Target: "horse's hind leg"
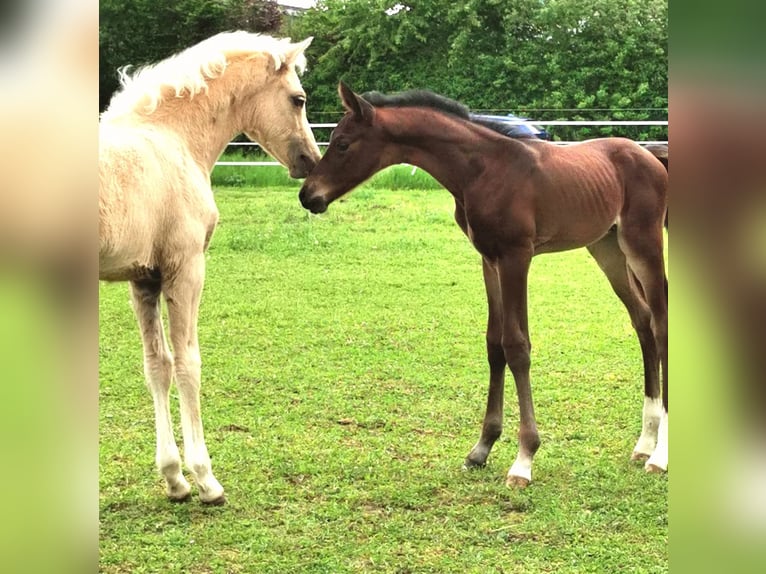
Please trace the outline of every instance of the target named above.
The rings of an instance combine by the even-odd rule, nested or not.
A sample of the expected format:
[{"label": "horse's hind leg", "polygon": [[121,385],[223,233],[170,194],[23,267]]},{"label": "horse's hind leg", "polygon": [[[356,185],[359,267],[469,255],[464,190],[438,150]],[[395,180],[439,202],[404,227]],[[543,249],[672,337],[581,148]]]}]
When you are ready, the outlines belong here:
[{"label": "horse's hind leg", "polygon": [[502,296],[497,271],[484,259],[483,264],[484,278],[488,302],[488,320],[486,336],[487,353],[490,370],[490,377],[486,411],[479,440],[470,452],[465,460],[464,467],[469,468],[484,466],[493,445],[502,433],[503,421],[504,382],[506,363],[502,342],[503,311]]},{"label": "horse's hind leg", "polygon": [[205,444],[201,414],[199,393],[201,381],[201,363],[197,333],[197,322],[201,293],[204,281],[204,254],[200,252],[184,264],[163,286],[163,292],[167,301],[171,340],[175,357],[176,381],[179,393],[182,430],[184,441],[184,456],[187,467],[191,472],[198,487],[201,501],[210,504],[221,504],[225,501],[223,488],[213,474],[207,448]]},{"label": "horse's hind leg", "polygon": [[631,218],[630,214],[623,214],[618,229],[618,239],[621,250],[625,253],[629,269],[638,281],[651,313],[651,327],[662,370],[663,410],[659,424],[657,445],[646,463],[646,470],[652,472],[661,472],[667,470],[668,460],[668,330],[667,307],[667,281],[665,277],[662,229],[662,219],[658,218],[656,225],[646,226],[641,217]]},{"label": "horse's hind leg", "polygon": [[152,394],[155,412],[156,438],[156,465],[166,481],[168,497],[172,500],[184,500],[188,498],[191,487],[182,474],[179,451],[174,437],[169,408],[169,389],[171,384],[173,371],[173,359],[168,349],[162,326],[159,301],[161,289],[159,281],[131,282],[130,288],[134,309],[141,331],[144,355],[144,370],[147,384]]},{"label": "horse's hind leg", "polygon": [[642,432],[632,454],[632,460],[646,460],[653,452],[657,443],[657,434],[662,412],[662,403],[660,393],[659,370],[659,359],[653,333],[651,327],[651,312],[627,266],[627,261],[618,244],[616,230],[612,229],[606,236],[596,243],[587,248],[607,277],[615,293],[627,309],[633,326],[637,334],[643,358],[644,374],[644,396]]}]

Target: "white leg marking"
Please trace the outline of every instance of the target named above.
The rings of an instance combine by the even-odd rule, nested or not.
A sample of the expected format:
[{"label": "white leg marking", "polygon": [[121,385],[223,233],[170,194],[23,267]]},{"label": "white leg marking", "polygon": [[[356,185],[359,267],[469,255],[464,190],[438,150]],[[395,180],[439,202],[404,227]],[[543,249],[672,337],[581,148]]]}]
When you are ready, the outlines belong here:
[{"label": "white leg marking", "polygon": [[184,370],[178,369],[176,379],[179,392],[182,432],[184,440],[184,456],[186,464],[193,476],[199,490],[200,499],[204,502],[215,502],[222,499],[224,492],[223,488],[212,473],[211,464],[204,438],[199,395],[201,368],[197,347],[192,347],[184,358]]},{"label": "white leg marking", "polygon": [[[519,452],[516,459],[508,472],[506,482],[509,486],[523,484],[525,480],[527,483],[531,482],[532,458],[527,454]],[[516,479],[523,479],[520,481]]]},{"label": "white leg marking", "polygon": [[634,448],[632,457],[634,460],[648,458],[654,451],[657,444],[658,436],[658,431],[663,411],[661,398],[656,398],[644,397],[642,432]]},{"label": "white leg marking", "polygon": [[645,467],[648,472],[662,472],[667,470],[668,464],[668,413],[663,411],[659,426],[658,433],[657,445],[649,459],[647,461]]},{"label": "white leg marking", "polygon": [[182,474],[180,454],[174,437],[170,417],[167,392],[156,392],[153,388],[156,426],[156,466],[166,481],[168,497],[175,500],[185,499],[189,495],[191,487]]}]

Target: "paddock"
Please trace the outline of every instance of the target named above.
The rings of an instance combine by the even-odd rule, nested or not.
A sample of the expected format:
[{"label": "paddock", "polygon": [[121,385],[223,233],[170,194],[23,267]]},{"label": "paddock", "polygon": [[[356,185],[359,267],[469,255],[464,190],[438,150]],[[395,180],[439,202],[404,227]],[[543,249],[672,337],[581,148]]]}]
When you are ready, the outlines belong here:
[{"label": "paddock", "polygon": [[[627,455],[640,431],[641,355],[627,314],[586,250],[536,257],[529,279],[530,332],[534,349],[532,373],[540,434],[546,446],[536,458],[535,483],[525,491],[508,490],[502,481],[515,453],[516,434],[509,430],[496,445],[485,469],[463,472],[460,462],[474,440],[486,396],[485,326],[486,304],[479,257],[453,222],[453,199],[443,190],[373,190],[374,180],[319,217],[306,214],[297,201],[298,184],[288,188],[215,187],[220,223],[207,254],[207,279],[201,305],[199,333],[205,379],[202,389],[205,426],[217,474],[227,485],[229,504],[219,508],[174,504],[164,499],[162,477],[152,471],[153,411],[144,386],[139,339],[126,285],[100,285],[100,456],[101,566],[102,572],[177,571],[349,572],[360,571],[473,571],[479,563],[509,572],[620,571],[667,571],[667,476],[646,475]],[[506,413],[508,430],[517,426],[517,410],[510,401]],[[170,570],[165,549],[172,549],[174,565]]]}]

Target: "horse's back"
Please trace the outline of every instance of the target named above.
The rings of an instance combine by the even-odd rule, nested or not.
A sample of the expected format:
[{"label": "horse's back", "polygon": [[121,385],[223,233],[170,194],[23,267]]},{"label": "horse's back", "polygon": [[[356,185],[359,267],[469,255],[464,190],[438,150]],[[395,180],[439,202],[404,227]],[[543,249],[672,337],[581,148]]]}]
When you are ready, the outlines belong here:
[{"label": "horse's back", "polygon": [[108,280],[131,280],[158,266],[157,256],[163,245],[172,242],[180,244],[198,242],[203,244],[207,231],[206,226],[215,225],[217,214],[207,178],[178,139],[158,129],[106,123],[100,125],[99,158],[99,200],[100,278]]},{"label": "horse's back", "polygon": [[566,160],[569,165],[577,164],[580,170],[588,173],[588,178],[594,179],[600,177],[605,178],[610,174],[609,181],[618,181],[620,190],[627,193],[639,188],[650,188],[661,194],[666,193],[667,183],[667,171],[658,154],[648,150],[631,139],[616,137],[610,137],[588,140],[568,146],[559,147],[556,151],[557,156]]},{"label": "horse's back", "polygon": [[631,222],[643,221],[653,218],[664,222],[667,204],[668,170],[662,156],[667,160],[667,146],[650,150],[629,139],[621,138],[605,138],[600,140],[592,140],[594,147],[603,151],[620,175],[625,196],[620,215],[622,221],[629,213]]}]

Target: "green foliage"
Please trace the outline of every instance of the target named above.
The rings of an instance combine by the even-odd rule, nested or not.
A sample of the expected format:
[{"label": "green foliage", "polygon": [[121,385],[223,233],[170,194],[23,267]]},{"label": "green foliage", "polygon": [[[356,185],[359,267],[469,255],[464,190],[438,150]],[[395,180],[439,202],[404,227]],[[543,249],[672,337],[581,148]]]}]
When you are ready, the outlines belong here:
[{"label": "green foliage", "polygon": [[251,31],[272,33],[276,32],[280,29],[283,20],[281,11],[276,1],[270,0],[239,0],[236,2],[232,2],[232,7],[229,14],[229,20],[232,29],[246,30]]},{"label": "green foliage", "polygon": [[[412,88],[428,88],[462,101],[475,110],[498,110],[551,109],[551,113],[536,113],[538,119],[663,119],[667,105],[667,0],[471,0],[459,3],[443,0],[413,0],[401,3],[388,0],[321,0],[316,9],[309,11],[290,27],[294,36],[316,36],[310,52],[310,70],[303,82],[310,95],[309,111],[314,121],[326,121],[340,110],[335,90],[338,79],[344,79],[357,90],[395,91]],[[665,138],[666,129],[614,134],[640,138]],[[394,14],[390,8],[397,4],[405,5]],[[583,110],[573,116],[569,110]],[[579,135],[592,135],[580,129]],[[567,133],[561,139],[577,135]]]},{"label": "green foliage", "polygon": [[[665,119],[667,104],[667,0],[468,0],[464,3],[445,0],[320,0],[316,7],[299,16],[283,17],[274,2],[255,0],[106,0],[101,2],[100,54],[102,110],[117,87],[116,68],[156,61],[222,30],[240,28],[288,35],[297,41],[311,35],[315,39],[309,50],[309,70],[302,81],[309,95],[309,118],[315,122],[335,122],[342,111],[336,91],[338,80],[345,80],[358,91],[375,90],[390,92],[413,88],[427,88],[459,100],[478,111],[530,111],[535,119]],[[557,127],[550,130],[559,139],[578,139],[600,135],[622,135],[639,139],[666,139],[667,128],[613,129],[577,129]]]},{"label": "green foliage", "polygon": [[[532,264],[529,283],[530,328],[533,342],[532,375],[542,445],[536,458],[533,485],[518,493],[503,486],[517,447],[518,411],[510,373],[506,385],[506,427],[484,470],[462,472],[462,460],[478,437],[486,398],[488,371],[485,346],[486,304],[479,256],[453,221],[454,202],[445,190],[383,190],[365,186],[333,204],[325,215],[313,217],[299,206],[296,184],[280,189],[216,189],[221,218],[208,253],[199,329],[203,365],[202,412],[214,470],[227,491],[228,505],[207,509],[195,498],[182,505],[166,501],[161,477],[153,467],[155,441],[152,402],[144,383],[140,339],[125,284],[101,284],[99,297],[100,461],[100,573],[357,573],[361,572],[476,573],[667,573],[667,477],[647,474],[628,458],[641,427],[642,381],[640,351],[630,320],[594,261],[582,250],[537,257]],[[172,408],[178,433],[177,392],[174,388]]]},{"label": "green foliage", "polygon": [[100,5],[99,43],[100,109],[104,109],[118,86],[117,69],[127,65],[138,66],[158,61],[220,32],[232,29],[243,29],[255,32],[274,32],[281,24],[281,14],[273,1],[261,0],[101,0]]}]

